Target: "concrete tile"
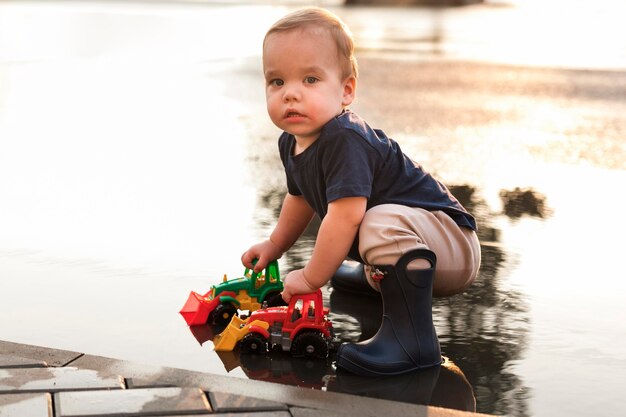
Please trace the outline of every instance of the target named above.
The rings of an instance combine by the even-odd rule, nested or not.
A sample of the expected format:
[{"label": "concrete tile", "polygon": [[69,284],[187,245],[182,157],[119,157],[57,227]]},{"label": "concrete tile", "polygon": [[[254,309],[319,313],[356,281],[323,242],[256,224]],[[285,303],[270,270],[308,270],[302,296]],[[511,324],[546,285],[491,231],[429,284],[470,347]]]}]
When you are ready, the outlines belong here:
[{"label": "concrete tile", "polygon": [[292,417],[346,417],[346,414],[338,413],[340,412],[335,413],[331,411],[308,408],[298,407],[291,407],[289,411],[290,411]]},{"label": "concrete tile", "polygon": [[8,394],[0,395],[0,417],[12,417],[16,416],[23,417],[52,417],[51,400],[50,394],[44,393],[39,393],[37,394]]},{"label": "concrete tile", "polygon": [[[290,413],[286,411],[263,411],[259,412],[228,413],[210,414],[194,414],[194,416],[202,416],[225,417],[292,417]],[[189,415],[169,415],[166,417],[189,417]],[[345,415],[341,417],[346,417]]]},{"label": "concrete tile", "polygon": [[146,388],[153,388],[172,387],[177,386],[174,384],[160,383],[157,381],[149,382],[151,381],[145,381],[140,379],[130,378],[125,378],[126,387],[127,389]]},{"label": "concrete tile", "polygon": [[[72,363],[73,366],[83,369],[91,369],[114,374],[122,375],[128,379],[132,379],[136,385],[140,379],[144,385],[162,383],[160,376],[165,373],[176,372],[182,378],[175,378],[174,381],[168,380],[166,383],[172,384],[180,386],[188,371],[162,367],[157,365],[132,362],[93,355],[84,355]],[[193,384],[186,386],[193,386]]]},{"label": "concrete tile", "polygon": [[209,393],[209,399],[215,412],[233,412],[256,411],[288,410],[288,408],[285,404],[274,401],[250,397],[241,395],[222,392],[216,392],[214,391]]},{"label": "concrete tile", "polygon": [[44,361],[16,356],[12,355],[0,354],[0,368],[17,368],[40,367],[46,367],[47,365]]},{"label": "concrete tile", "polygon": [[433,407],[350,395],[341,393],[302,388],[261,381],[173,368],[155,366],[89,355],[85,355],[71,364],[74,366],[109,373],[114,373],[133,379],[134,386],[144,386],[167,385],[200,387],[207,392],[224,392],[263,399],[270,398],[275,401],[299,407],[350,416],[373,417],[386,416],[390,417],[413,416],[444,417],[453,416],[475,417],[479,414],[464,413]]},{"label": "concrete tile", "polygon": [[75,352],[30,345],[22,344],[0,340],[0,352],[5,355],[12,355],[24,358],[32,359],[46,362],[50,366],[64,366],[83,355],[82,353]]},{"label": "concrete tile", "polygon": [[[290,407],[289,411],[290,411],[292,417],[347,417],[355,415],[362,415],[349,412],[345,406],[334,411],[319,409],[299,407]],[[423,406],[413,410],[408,415],[415,417],[479,417],[479,415],[460,411],[434,407],[427,407]],[[401,415],[390,410],[382,415],[393,416],[399,416]]]},{"label": "concrete tile", "polygon": [[12,368],[0,369],[0,393],[41,392],[41,391],[52,392],[67,390],[102,389],[120,389],[124,387],[123,380],[120,376],[100,375],[97,371],[91,370],[84,370],[71,367],[61,368]]},{"label": "concrete tile", "polygon": [[216,417],[292,417],[288,411],[261,411],[261,412],[227,413],[223,414],[221,413],[216,415]]},{"label": "concrete tile", "polygon": [[77,367],[117,373],[127,378],[132,378],[134,386],[150,386],[168,384],[179,386],[187,386],[200,387],[207,392],[223,392],[263,399],[271,399],[278,402],[300,407],[324,410],[333,413],[340,409],[342,414],[357,415],[364,417],[422,415],[428,410],[425,406],[359,397],[333,392],[309,389],[268,382],[186,370],[148,365],[89,355],[85,355],[72,364]]},{"label": "concrete tile", "polygon": [[172,415],[178,413],[183,414],[211,412],[211,408],[205,395],[199,388],[186,388],[170,387],[168,388],[149,388],[122,390],[79,391],[63,392],[54,394],[55,412],[55,417],[117,416],[121,415],[128,416],[148,416],[160,414]]}]

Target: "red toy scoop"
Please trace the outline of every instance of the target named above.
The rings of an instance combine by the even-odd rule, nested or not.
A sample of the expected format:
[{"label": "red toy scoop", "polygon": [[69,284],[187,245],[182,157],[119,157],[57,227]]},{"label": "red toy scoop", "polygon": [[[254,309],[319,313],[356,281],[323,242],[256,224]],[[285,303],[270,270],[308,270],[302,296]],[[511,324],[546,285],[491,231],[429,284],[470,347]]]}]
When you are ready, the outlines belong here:
[{"label": "red toy scoop", "polygon": [[191,291],[186,302],[180,311],[180,313],[186,321],[188,325],[202,325],[207,323],[208,318],[210,311],[210,307],[206,300],[209,294],[204,296],[193,291]]}]

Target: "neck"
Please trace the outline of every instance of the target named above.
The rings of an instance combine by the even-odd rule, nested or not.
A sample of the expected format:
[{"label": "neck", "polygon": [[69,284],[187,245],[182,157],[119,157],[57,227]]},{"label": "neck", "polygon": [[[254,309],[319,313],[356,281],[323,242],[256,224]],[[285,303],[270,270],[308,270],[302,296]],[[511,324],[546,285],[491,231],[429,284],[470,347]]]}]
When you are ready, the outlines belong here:
[{"label": "neck", "polygon": [[294,148],[294,155],[297,155],[303,152],[315,142],[319,136],[313,138],[309,137],[304,137],[294,136],[296,141]]}]

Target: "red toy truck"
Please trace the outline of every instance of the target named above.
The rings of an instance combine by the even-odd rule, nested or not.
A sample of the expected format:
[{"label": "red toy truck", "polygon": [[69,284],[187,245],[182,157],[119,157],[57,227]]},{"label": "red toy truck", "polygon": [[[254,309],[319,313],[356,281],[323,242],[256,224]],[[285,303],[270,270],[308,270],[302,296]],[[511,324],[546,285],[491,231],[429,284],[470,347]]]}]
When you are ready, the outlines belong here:
[{"label": "red toy truck", "polygon": [[313,293],[293,296],[288,306],[269,307],[255,311],[248,318],[244,319],[234,316],[228,327],[214,339],[215,351],[232,351],[239,342],[242,352],[262,354],[271,348],[280,346],[283,351],[290,351],[293,356],[300,357],[325,358],[328,354],[333,335],[332,323],[327,317],[328,309],[323,307],[321,290]]}]

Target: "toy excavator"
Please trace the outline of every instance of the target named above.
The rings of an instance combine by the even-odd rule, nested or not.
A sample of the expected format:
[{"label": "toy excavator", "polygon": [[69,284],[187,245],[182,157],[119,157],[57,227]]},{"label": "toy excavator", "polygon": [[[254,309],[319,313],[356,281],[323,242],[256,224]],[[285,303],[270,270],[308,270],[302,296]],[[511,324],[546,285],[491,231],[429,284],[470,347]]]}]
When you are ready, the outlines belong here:
[{"label": "toy excavator", "polygon": [[327,358],[333,337],[333,330],[331,321],[327,317],[328,309],[323,307],[322,292],[318,290],[313,293],[293,296],[288,306],[267,307],[253,312],[248,318],[244,319],[234,316],[229,324],[222,333],[216,336],[213,341],[216,351],[232,351],[238,343],[242,352],[249,353],[263,354],[270,348],[279,347],[284,351],[290,351],[294,357]]},{"label": "toy excavator", "polygon": [[180,313],[189,326],[201,325],[209,323],[218,326],[226,326],[237,314],[239,309],[253,311],[258,310],[264,302],[271,306],[285,304],[280,295],[283,288],[283,284],[280,278],[277,261],[272,261],[267,266],[263,274],[245,269],[243,277],[230,280],[224,275],[223,282],[217,285],[212,286],[210,291],[202,295],[192,290]]}]

